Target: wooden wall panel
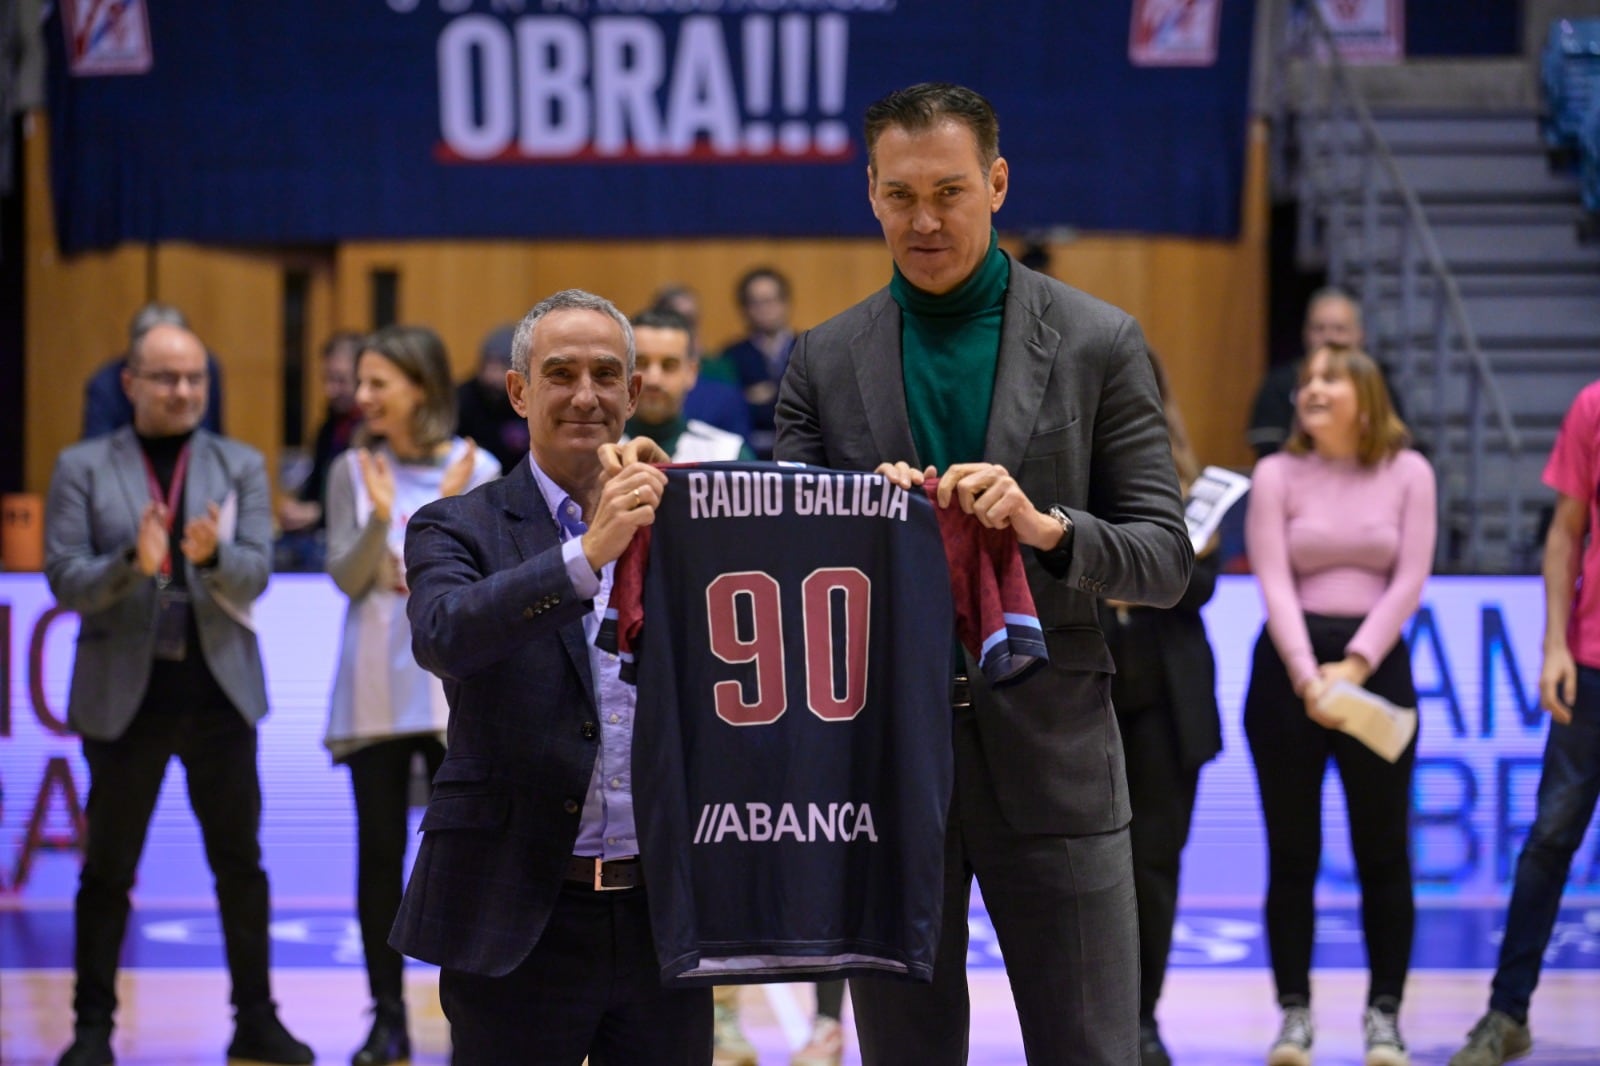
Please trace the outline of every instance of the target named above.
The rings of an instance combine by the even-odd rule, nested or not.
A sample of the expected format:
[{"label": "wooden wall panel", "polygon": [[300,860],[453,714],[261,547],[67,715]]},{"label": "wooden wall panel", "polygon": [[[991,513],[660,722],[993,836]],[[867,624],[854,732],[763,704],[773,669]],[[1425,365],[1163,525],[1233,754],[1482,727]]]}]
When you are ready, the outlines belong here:
[{"label": "wooden wall panel", "polygon": [[44,493],[58,452],[80,437],[84,383],[100,364],[125,350],[129,317],[143,301],[151,255],[146,245],[125,245],[113,251],[83,255],[65,261],[56,250],[55,228],[48,194],[47,155],[43,149],[48,127],[41,115],[31,115],[25,125],[24,149],[26,290],[24,316],[25,342],[25,490]]},{"label": "wooden wall panel", "polygon": [[[741,273],[755,264],[773,264],[793,279],[796,325],[811,326],[874,291],[888,279],[889,259],[880,239],[553,242],[350,242],[328,252],[217,250],[170,244],[153,251],[138,245],[62,261],[54,252],[41,131],[28,140],[28,488],[43,492],[55,451],[77,437],[82,380],[93,366],[123,346],[127,317],[146,299],[159,298],[183,306],[204,338],[227,360],[229,432],[275,455],[282,406],[282,274],[291,265],[312,275],[307,327],[306,433],[312,434],[322,414],[315,353],[331,329],[372,329],[372,270],[392,270],[398,275],[398,319],[431,325],[444,337],[459,379],[473,372],[479,340],[494,325],[519,318],[537,300],[563,287],[580,287],[603,293],[631,314],[667,281],[687,282],[701,295],[703,344],[714,351],[740,332],[732,288]],[[1265,363],[1267,231],[1264,132],[1257,126],[1252,138],[1243,232],[1235,242],[1096,235],[1052,246],[1052,274],[1135,314],[1168,367],[1202,461],[1243,466],[1251,461],[1242,431]]]},{"label": "wooden wall panel", "polygon": [[223,423],[228,435],[252,444],[265,453],[269,475],[275,478],[279,456],[283,403],[283,262],[277,257],[212,249],[171,242],[156,247],[155,298],[183,309],[192,327],[218,357],[223,367]]},{"label": "wooden wall panel", "polygon": [[664,283],[677,282],[695,288],[701,301],[701,343],[714,351],[741,334],[733,290],[738,278],[753,265],[776,265],[791,277],[795,295],[795,321],[800,327],[817,323],[868,294],[883,283],[888,262],[881,240],[860,240],[771,240],[652,242],[494,242],[350,243],[340,247],[337,270],[338,316],[353,328],[371,328],[371,272],[391,269],[399,275],[398,315],[403,321],[429,324],[441,333],[460,377],[472,373],[480,338],[496,325],[520,319],[538,300],[564,288],[584,288],[605,295],[630,315],[645,306]]}]

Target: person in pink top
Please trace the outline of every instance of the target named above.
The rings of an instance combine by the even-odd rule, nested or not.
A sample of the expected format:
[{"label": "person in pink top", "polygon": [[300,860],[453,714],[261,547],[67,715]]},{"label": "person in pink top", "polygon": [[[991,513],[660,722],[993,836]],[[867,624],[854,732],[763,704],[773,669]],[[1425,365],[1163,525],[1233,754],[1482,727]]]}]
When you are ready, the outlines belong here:
[{"label": "person in pink top", "polygon": [[1375,362],[1361,350],[1329,345],[1312,352],[1302,367],[1295,401],[1296,421],[1283,451],[1262,459],[1256,467],[1246,518],[1247,550],[1265,601],[1267,620],[1255,649],[1243,721],[1256,771],[1267,838],[1269,871],[1264,920],[1283,1026],[1266,1059],[1270,1066],[1309,1066],[1314,1031],[1310,1011],[1310,976],[1315,930],[1314,894],[1320,859],[1323,779],[1330,756],[1338,768],[1346,797],[1370,972],[1364,1028],[1366,1066],[1405,1066],[1409,1059],[1397,1022],[1409,964],[1415,915],[1409,852],[1409,809],[1416,740],[1392,765],[1337,728],[1339,721],[1318,708],[1318,699],[1334,681],[1351,681],[1403,707],[1417,704],[1408,648],[1400,630],[1417,608],[1431,565],[1436,536],[1435,481],[1429,462],[1412,449]]},{"label": "person in pink top", "polygon": [[1470,1031],[1467,1045],[1450,1059],[1450,1066],[1495,1066],[1528,1053],[1533,1045],[1527,1016],[1574,855],[1594,814],[1600,790],[1600,539],[1592,535],[1600,526],[1600,381],[1582,390],[1569,408],[1542,477],[1558,496],[1543,555],[1546,618],[1539,702],[1552,717],[1538,788],[1535,819],[1519,856],[1488,1011]]}]

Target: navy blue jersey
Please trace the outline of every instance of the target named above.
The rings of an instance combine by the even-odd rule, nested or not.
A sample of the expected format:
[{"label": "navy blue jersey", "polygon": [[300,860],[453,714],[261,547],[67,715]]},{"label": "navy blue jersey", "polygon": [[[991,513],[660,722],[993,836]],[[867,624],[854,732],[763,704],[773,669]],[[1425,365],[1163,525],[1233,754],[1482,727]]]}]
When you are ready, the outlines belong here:
[{"label": "navy blue jersey", "polygon": [[[619,652],[639,687],[633,751],[636,820],[658,954],[668,984],[785,981],[820,975],[891,974],[929,980],[940,928],[945,824],[951,789],[951,635],[958,623],[939,522],[924,492],[897,489],[881,477],[761,463],[666,467],[669,481],[653,527],[641,532],[619,563],[601,642]],[[1032,599],[960,614],[1026,626]],[[1018,662],[1044,650],[1038,641],[1010,656]]]}]

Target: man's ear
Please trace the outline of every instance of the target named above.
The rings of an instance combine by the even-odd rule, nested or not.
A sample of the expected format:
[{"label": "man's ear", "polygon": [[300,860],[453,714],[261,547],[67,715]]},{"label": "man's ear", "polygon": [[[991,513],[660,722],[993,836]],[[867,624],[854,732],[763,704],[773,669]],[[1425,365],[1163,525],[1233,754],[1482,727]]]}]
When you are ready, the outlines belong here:
[{"label": "man's ear", "polygon": [[997,157],[990,169],[989,184],[991,203],[991,213],[997,212],[1005,200],[1009,184],[1009,174],[1008,165],[1004,157]]},{"label": "man's ear", "polygon": [[527,381],[524,376],[515,370],[507,370],[505,377],[505,384],[509,401],[512,407],[519,416],[526,418],[527,413],[524,401],[524,393]]}]

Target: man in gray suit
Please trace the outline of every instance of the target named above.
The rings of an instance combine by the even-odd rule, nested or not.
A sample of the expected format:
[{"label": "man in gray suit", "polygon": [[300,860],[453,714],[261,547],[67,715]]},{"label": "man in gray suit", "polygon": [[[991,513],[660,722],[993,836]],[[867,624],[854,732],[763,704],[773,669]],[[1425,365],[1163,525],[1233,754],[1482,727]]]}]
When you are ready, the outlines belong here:
[{"label": "man in gray suit", "polygon": [[940,474],[938,501],[1017,533],[1049,651],[1050,665],[1017,684],[991,690],[969,658],[953,667],[955,782],[948,830],[943,928],[931,986],[864,978],[851,982],[864,1061],[869,1064],[965,1062],[969,1013],[965,967],[969,890],[976,875],[1004,954],[1030,1063],[1132,1066],[1138,1062],[1138,954],[1127,792],[1120,738],[1109,695],[1112,664],[1096,620],[1097,597],[1169,606],[1183,593],[1192,561],[1161,405],[1138,325],[1119,310],[1026,268],[998,250],[991,220],[1008,193],[1008,167],[998,153],[998,122],[988,102],[967,88],[931,83],[890,94],[867,111],[869,199],[895,261],[890,286],[798,338],[780,391],[775,457],[844,469],[878,469],[906,487]]},{"label": "man in gray suit", "polygon": [[47,579],[60,604],[82,615],[68,705],[68,723],[80,736],[90,774],[86,846],[75,910],[75,1040],[59,1060],[62,1066],[110,1064],[117,961],[129,914],[129,892],[167,765],[174,756],[181,760],[215,882],[237,1017],[229,1057],[269,1063],[311,1063],[312,1051],[287,1032],[277,1018],[269,987],[269,891],[258,840],[261,807],[255,723],[268,711],[262,664],[248,612],[267,585],[271,554],[270,497],[263,459],[256,450],[199,429],[208,398],[207,351],[193,332],[166,323],[148,330],[132,347],[121,380],[134,411],[132,424],[63,451],[51,479],[45,522]]}]

